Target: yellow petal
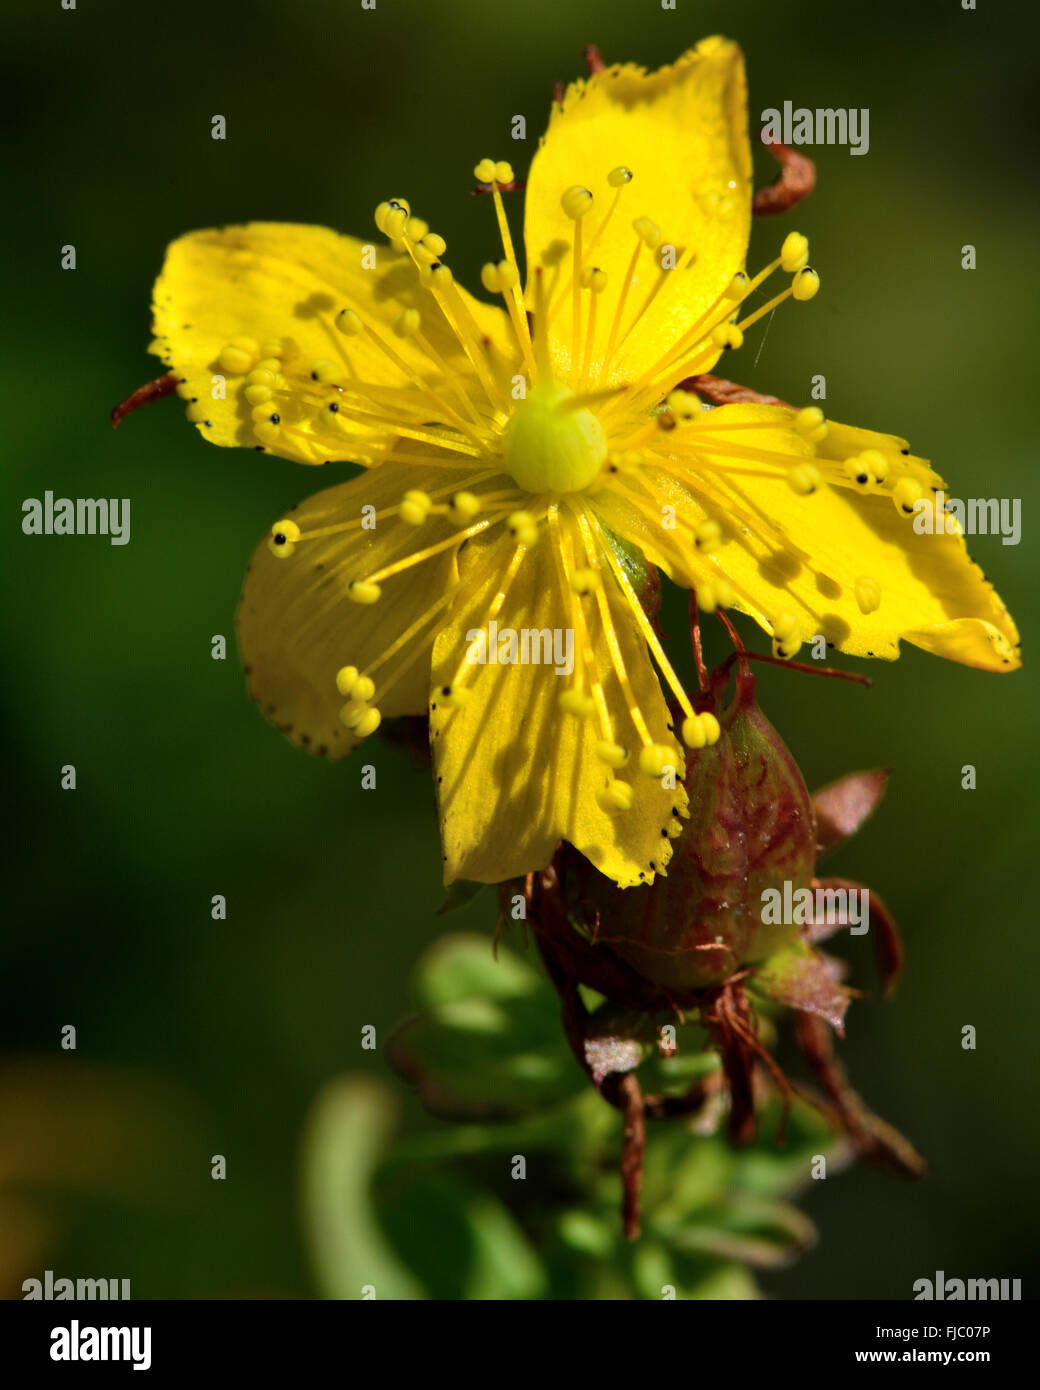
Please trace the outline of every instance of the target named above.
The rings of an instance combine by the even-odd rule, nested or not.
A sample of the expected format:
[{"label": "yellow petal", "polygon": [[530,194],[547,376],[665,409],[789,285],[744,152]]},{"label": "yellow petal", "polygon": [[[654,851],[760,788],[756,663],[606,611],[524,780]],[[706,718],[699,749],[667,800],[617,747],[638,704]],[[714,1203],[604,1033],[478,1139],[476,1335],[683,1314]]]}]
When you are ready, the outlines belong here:
[{"label": "yellow petal", "polygon": [[[297,745],[322,756],[341,758],[358,743],[338,717],[347,700],[337,690],[336,674],[344,666],[353,665],[362,671],[397,640],[455,581],[454,550],[447,551],[384,581],[379,602],[363,606],[349,599],[346,586],[458,530],[437,516],[418,529],[391,517],[377,520],[374,531],[355,526],[322,538],[304,539],[311,530],[362,520],[362,507],[393,507],[416,481],[416,468],[388,462],[350,482],[319,492],[288,514],[304,534],[287,558],[276,558],[265,539],[256,550],[246,578],[237,620],[240,652],[251,692],[265,716]],[[386,717],[425,713],[429,687],[429,644],[421,641],[425,628],[371,675],[377,688],[371,702]],[[459,475],[430,468],[420,475],[429,489],[457,481]],[[403,675],[387,688],[389,678],[400,670]]]},{"label": "yellow petal", "polygon": [[[418,309],[424,334],[454,372],[469,380],[474,371],[431,293],[421,286],[410,257],[320,227],[272,223],[255,223],[186,234],[170,246],[154,292],[153,316],[156,339],[150,347],[184,383],[179,390],[200,433],[212,443],[264,449],[298,462],[315,464],[333,460],[374,461],[390,430],[352,420],[346,407],[331,416],[310,376],[315,363],[330,361],[342,369],[340,385],[354,378],[377,387],[414,389],[408,376],[363,335],[347,337],[334,324],[341,310],[352,310],[380,333],[411,372],[425,382],[441,374],[414,339],[395,337],[392,324],[403,308]],[[254,404],[244,397],[248,374],[276,346],[283,380],[270,403],[278,425],[253,419]],[[475,301],[459,289],[479,331],[505,350],[512,337],[504,311]]]},{"label": "yellow petal", "polygon": [[[672,809],[686,815],[682,753],[669,730],[669,714],[646,649],[609,573],[604,580],[623,657],[640,708],[655,740],[674,749],[677,785],[671,790],[639,770],[637,739],[625,708],[597,618],[589,622],[596,664],[611,710],[622,713],[615,726],[617,740],[630,749],[629,763],[616,774],[631,786],[635,801],[629,810],[609,814],[599,806],[595,794],[608,782],[608,769],[596,758],[597,724],[563,713],[556,701],[571,681],[548,664],[483,664],[470,667],[468,700],[458,708],[445,707],[441,688],[454,680],[459,663],[483,622],[515,548],[511,536],[472,544],[461,558],[463,582],[476,589],[435,643],[430,717],[445,859],[445,883],[461,878],[494,883],[547,866],[561,838],[570,841],[600,870],[623,886],[651,882],[672,856],[671,836],[680,829]],[[569,605],[544,525],[535,544],[527,551],[497,619],[500,629],[568,630],[572,627]]]},{"label": "yellow petal", "polygon": [[[797,496],[783,479],[729,475],[721,466],[714,477],[696,458],[695,430],[675,433],[676,462],[689,470],[686,484],[648,467],[644,475],[691,526],[710,515],[723,525],[723,542],[708,563],[695,556],[680,532],[652,526],[613,497],[597,498],[597,509],[610,527],[634,542],[679,582],[696,583],[714,570],[729,578],[736,590],[735,607],[750,614],[770,633],[780,621],[795,642],[809,642],[818,635],[848,654],[896,659],[901,639],[968,665],[999,671],[1019,666],[1017,630],[997,594],[969,557],[962,536],[917,534],[911,518],[898,512],[889,489],[866,492],[824,484],[810,496]],[[889,483],[903,476],[915,479],[926,494],[945,485],[925,461],[904,453],[905,442],[895,437],[830,422],[827,438],[815,448],[819,459],[839,462],[868,450],[880,450],[890,465]],[[731,404],[713,413],[708,429],[722,437],[722,423],[762,423],[727,437],[754,450],[771,450],[799,463],[807,447],[790,426],[792,412],[776,407]],[[864,580],[881,602],[864,612]],[[746,467],[762,468],[751,458]]]},{"label": "yellow petal", "polygon": [[[633,173],[602,236],[583,256],[584,264],[605,270],[608,284],[598,298],[594,361],[602,359],[636,239],[632,221],[646,216],[660,229],[662,245],[675,247],[678,258],[690,247],[696,256],[686,268],[661,270],[661,250],[641,249],[612,363],[600,386],[640,377],[705,312],[744,263],[750,227],[751,161],[747,132],[745,76],[741,51],[729,40],[707,39],[670,66],[648,73],[634,65],[615,66],[568,87],[561,110],[554,105],[547,133],[533,161],[527,191],[525,232],[532,296],[535,266],[559,262],[559,273],[545,271],[546,284],[556,286],[553,304],[571,279],[570,249],[575,225],[561,207],[561,195],[575,184],[593,193],[593,207],[582,220],[583,246],[589,248],[616,195],[607,175],[622,165]],[[569,292],[550,323],[550,349],[558,377],[567,375],[574,345]],[[649,300],[649,308],[629,335],[629,327]],[[582,295],[586,317],[589,293]],[[711,370],[708,358],[699,370]]]}]

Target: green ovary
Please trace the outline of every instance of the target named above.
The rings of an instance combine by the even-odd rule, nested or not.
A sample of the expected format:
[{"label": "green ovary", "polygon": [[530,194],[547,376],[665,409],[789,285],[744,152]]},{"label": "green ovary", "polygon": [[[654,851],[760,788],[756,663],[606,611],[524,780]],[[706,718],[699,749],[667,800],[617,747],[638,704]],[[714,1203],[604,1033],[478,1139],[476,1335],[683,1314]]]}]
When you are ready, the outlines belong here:
[{"label": "green ovary", "polygon": [[564,386],[555,383],[536,387],[514,412],[504,432],[505,467],[519,487],[532,493],[581,491],[595,479],[607,455],[607,440],[599,419],[587,408],[566,408],[572,393]]}]

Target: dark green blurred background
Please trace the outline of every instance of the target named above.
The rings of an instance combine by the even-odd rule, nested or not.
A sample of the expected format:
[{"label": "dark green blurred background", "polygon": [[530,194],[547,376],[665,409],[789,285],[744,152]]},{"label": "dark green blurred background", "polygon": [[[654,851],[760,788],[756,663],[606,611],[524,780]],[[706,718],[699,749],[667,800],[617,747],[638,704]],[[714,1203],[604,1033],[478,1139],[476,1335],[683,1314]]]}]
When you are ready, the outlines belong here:
[{"label": "dark green blurred background", "polygon": [[[267,456],[211,449],[167,402],[110,431],[107,409],[159,369],[147,354],[150,287],[168,241],[187,229],[257,218],[323,223],[368,236],[376,202],[399,193],[449,241],[452,267],[469,285],[495,247],[489,209],[466,195],[478,157],[508,157],[525,174],[556,80],[579,74],[583,44],[595,40],[607,58],[661,64],[712,31],[736,37],[748,56],[752,116],[779,104],[870,108],[870,155],[820,148],[818,193],[794,216],[755,227],[753,266],[791,226],[809,233],[825,290],[812,305],[778,314],[763,347],[756,329],[732,374],[797,402],[822,371],[833,417],[903,434],[951,480],[955,495],[1023,498],[1023,544],[978,537],[972,548],[1023,628],[1027,671],[1000,678],[942,663],[910,648],[896,665],[875,664],[872,692],[767,671],[759,695],[813,785],[861,765],[894,768],[887,804],[834,866],[879,888],[902,924],[909,949],[907,975],[894,1003],[856,1002],[844,1051],[859,1090],[930,1157],[933,1173],[916,1186],[859,1167],[814,1188],[807,1206],[823,1238],[795,1269],[764,1281],[781,1297],[908,1297],[916,1277],[1026,1277],[1035,1272],[1038,1047],[1033,985],[1040,945],[1033,876],[1039,827],[1033,674],[1037,412],[1028,304],[1036,299],[1035,12],[982,0],[978,13],[945,3],[693,3],[663,12],[655,0],[481,0],[267,3],[80,3],[76,12],[21,0],[0,69],[5,124],[4,481],[9,811],[0,1086],[0,1270],[8,1296],[38,1270],[131,1278],[135,1297],[312,1293],[297,1215],[296,1149],[307,1106],[326,1079],[348,1070],[387,1074],[381,1055],[360,1050],[363,1023],[385,1034],[403,1014],[409,965],[440,929],[439,852],[429,782],[393,749],[378,750],[379,791],[361,791],[360,765],[313,762],[282,741],[249,704],[236,660],[210,660],[211,635],[231,635],[239,586],[253,545],[285,507],[333,480]],[[132,498],[132,542],[22,536],[20,502],[44,493]],[[481,899],[456,924],[491,933],[494,907]],[[848,945],[861,984],[876,981],[867,944]],[[512,114],[528,116],[527,146],[509,141]],[[431,1124],[398,1082],[409,1125]],[[77,1025],[78,1052],[59,1051],[59,1028]],[[59,790],[59,767],[77,765],[78,790]],[[228,1156],[227,1182],[209,1178],[213,1153]],[[62,244],[76,244],[78,269],[58,269]],[[959,789],[964,763],[978,767],[978,790]],[[210,920],[214,893],[228,896],[227,921]],[[978,1028],[978,1051],[961,1051],[962,1025]],[[978,247],[978,270],[959,268],[965,242]],[[227,142],[209,138],[215,113],[228,118]]]}]

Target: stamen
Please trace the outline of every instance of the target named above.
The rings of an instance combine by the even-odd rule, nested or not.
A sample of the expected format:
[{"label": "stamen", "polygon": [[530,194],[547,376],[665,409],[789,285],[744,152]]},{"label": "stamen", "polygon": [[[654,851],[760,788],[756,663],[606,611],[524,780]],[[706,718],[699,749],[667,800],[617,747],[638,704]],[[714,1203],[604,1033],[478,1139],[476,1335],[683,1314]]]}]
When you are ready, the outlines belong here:
[{"label": "stamen", "polygon": [[[658,666],[686,716],[683,728],[685,738],[688,724],[695,741],[689,746],[702,747],[707,742],[717,741],[718,733],[709,739],[710,726],[699,723],[692,705],[670,662],[656,633],[629,579],[611,546],[604,536],[598,520],[590,513],[588,519],[637,623]],[[704,525],[714,526],[718,531],[717,523],[709,522]]]},{"label": "stamen", "polygon": [[[604,636],[631,721],[643,746],[643,753],[649,748],[665,747],[655,744],[634,693],[614,626],[606,593],[601,582],[594,590]],[[574,512],[590,567],[599,575],[601,569],[594,536],[586,512]],[[674,763],[674,755],[665,748],[669,764]]]},{"label": "stamen", "polygon": [[649,218],[641,217],[632,222],[636,235],[636,244],[626,270],[610,331],[603,360],[598,371],[597,380],[601,380],[606,374],[612,362],[616,343],[629,292],[633,284],[640,253],[644,247],[652,251],[660,244],[662,235],[659,228]]},{"label": "stamen", "polygon": [[[497,590],[491,598],[482,620],[478,626],[481,632],[487,632],[491,622],[496,619],[504,604],[527,551],[526,545],[522,543],[516,546]],[[447,688],[452,691],[463,685],[464,674],[468,674],[467,667],[472,670],[473,664],[470,660],[470,649],[468,645]]]},{"label": "stamen", "polygon": [[[517,341],[531,377],[531,384],[537,384],[538,370],[519,285],[519,269],[499,184],[512,184],[514,180],[513,169],[506,163],[501,161],[493,165],[493,178],[480,181],[490,183],[499,230],[505,254],[505,262],[509,269],[508,284],[503,281],[501,288],[513,325]],[[486,172],[492,161],[483,159],[476,168]]]},{"label": "stamen", "polygon": [[[411,381],[418,391],[429,397],[448,417],[458,430],[483,451],[487,445],[486,439],[471,426],[437,390],[422,380],[370,325],[359,319],[362,330],[393,364]],[[401,337],[407,337],[417,332],[420,322],[419,312],[408,308],[396,317],[393,330]]]},{"label": "stamen", "polygon": [[[360,586],[364,590],[378,589],[379,583],[392,576],[415,566],[436,555],[459,545],[463,539],[470,539],[504,517],[506,512],[502,510],[443,540],[414,553],[375,572],[365,581],[356,581],[350,587],[351,591]],[[360,598],[360,602],[375,601],[375,599]],[[351,596],[357,597],[352,591]]]},{"label": "stamen", "polygon": [[570,384],[574,386],[577,364],[580,357],[581,331],[581,314],[580,281],[582,258],[582,220],[592,207],[593,197],[590,190],[575,184],[561,196],[561,206],[565,214],[573,223],[572,272],[571,284],[572,320]]},{"label": "stamen", "polygon": [[581,282],[582,288],[589,289],[590,295],[589,316],[579,384],[579,390],[584,391],[587,385],[594,346],[596,323],[596,312],[599,296],[606,287],[608,277],[599,267],[590,267],[582,272]]}]

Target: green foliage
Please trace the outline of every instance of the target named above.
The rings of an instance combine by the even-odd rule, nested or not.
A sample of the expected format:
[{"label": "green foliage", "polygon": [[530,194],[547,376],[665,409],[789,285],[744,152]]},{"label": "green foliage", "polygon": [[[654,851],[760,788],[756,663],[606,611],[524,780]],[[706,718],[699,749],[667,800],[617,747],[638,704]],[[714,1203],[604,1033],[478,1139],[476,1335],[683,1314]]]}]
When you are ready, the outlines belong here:
[{"label": "green foliage", "polygon": [[[436,942],[419,961],[411,988],[420,1012],[400,1026],[387,1047],[390,1062],[441,1119],[434,1129],[393,1142],[394,1091],[385,1084],[351,1076],[333,1084],[319,1099],[308,1130],[304,1167],[308,1235],[320,1293],[356,1299],[368,1285],[378,1298],[529,1299],[543,1298],[740,1299],[758,1296],[752,1270],[783,1267],[814,1241],[813,1225],[788,1199],[807,1181],[813,1155],[838,1156],[831,1132],[813,1110],[794,1104],[782,1149],[773,1142],[780,1111],[766,1114],[758,1143],[738,1152],[717,1132],[720,1110],[649,1124],[643,1187],[643,1236],[626,1242],[621,1231],[621,1116],[599,1096],[567,1049],[555,994],[539,972],[509,948],[499,945],[496,960],[485,937],[452,934]],[[676,1055],[663,1059],[621,1012],[602,1004],[593,1015],[602,1033],[636,1040],[641,1079],[649,1091],[679,1094],[718,1065],[698,1028],[678,1028]]]}]

